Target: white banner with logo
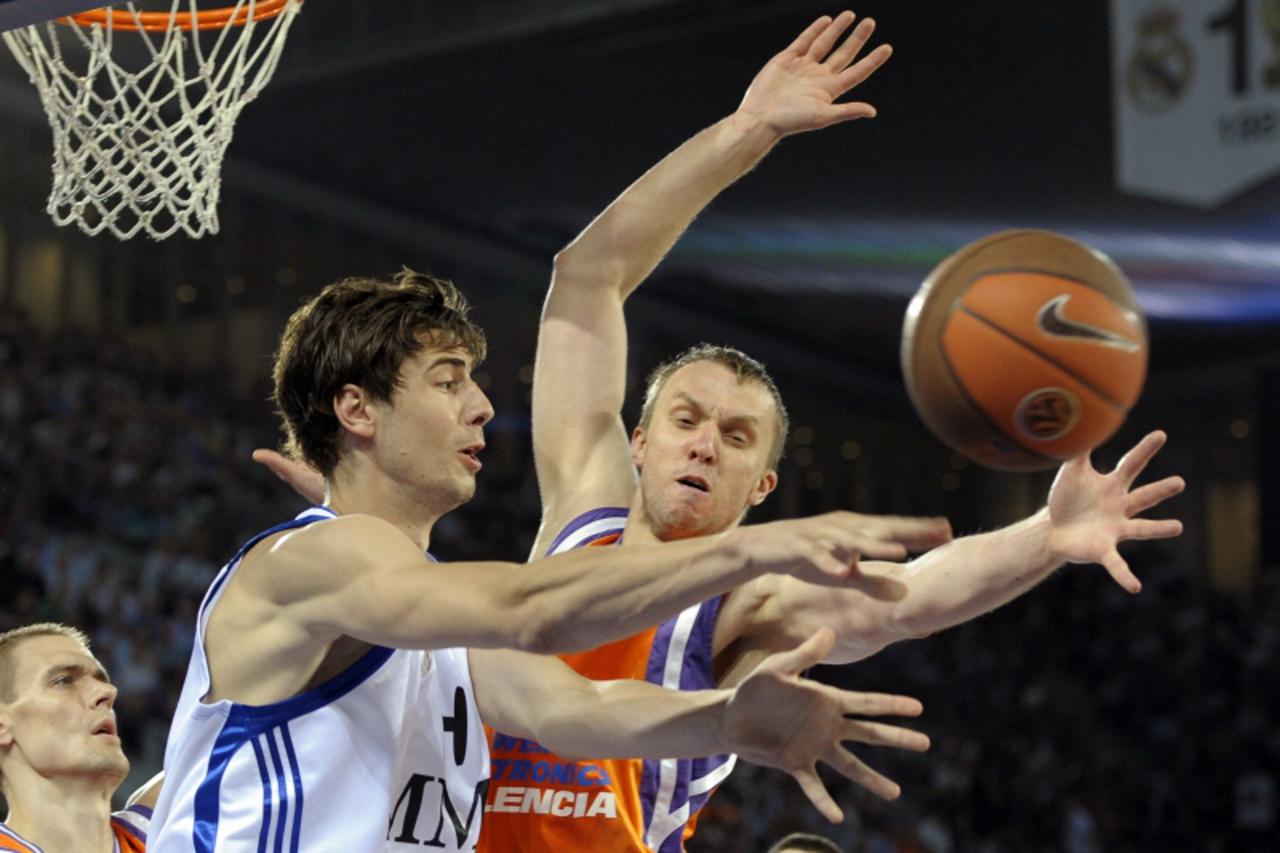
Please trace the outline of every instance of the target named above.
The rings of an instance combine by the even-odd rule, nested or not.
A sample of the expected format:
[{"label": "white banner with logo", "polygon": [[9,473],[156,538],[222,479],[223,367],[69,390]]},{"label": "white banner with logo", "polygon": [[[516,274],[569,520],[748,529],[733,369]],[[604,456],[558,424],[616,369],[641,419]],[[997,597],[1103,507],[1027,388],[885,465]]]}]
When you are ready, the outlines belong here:
[{"label": "white banner with logo", "polygon": [[1116,136],[1116,172],[1118,185],[1127,192],[1208,207],[1213,206],[1280,171],[1280,0],[1111,0],[1112,81]]}]

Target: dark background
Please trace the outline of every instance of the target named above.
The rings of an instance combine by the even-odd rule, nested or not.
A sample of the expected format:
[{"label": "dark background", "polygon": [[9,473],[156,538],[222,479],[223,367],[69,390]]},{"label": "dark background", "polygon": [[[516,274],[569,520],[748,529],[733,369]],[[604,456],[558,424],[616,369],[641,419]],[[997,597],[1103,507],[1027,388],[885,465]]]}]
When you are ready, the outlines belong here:
[{"label": "dark background", "polygon": [[[990,473],[951,453],[918,424],[897,368],[903,308],[930,267],[967,241],[1005,227],[1053,227],[1107,251],[1129,275],[1149,319],[1152,364],[1145,394],[1120,434],[1095,455],[1105,467],[1149,428],[1166,428],[1172,438],[1150,474],[1183,473],[1190,488],[1168,508],[1188,525],[1178,542],[1127,550],[1148,588],[1130,600],[1098,568],[1073,567],[992,617],[823,676],[859,687],[921,695],[936,750],[926,757],[865,756],[904,781],[904,800],[888,807],[846,790],[852,820],[841,840],[855,850],[1266,850],[1275,822],[1277,742],[1271,672],[1277,659],[1280,470],[1272,440],[1280,409],[1280,185],[1273,178],[1210,211],[1124,195],[1114,187],[1108,10],[1105,3],[867,3],[857,8],[896,49],[892,61],[857,93],[877,106],[879,118],[787,140],[754,172],[721,196],[629,306],[634,393],[650,365],[700,340],[737,345],[770,364],[796,424],[780,486],[758,519],[843,507],[875,512],[946,513],[962,533],[994,528],[1036,510],[1052,476]],[[6,627],[49,616],[86,626],[122,688],[122,716],[139,775],[158,764],[167,714],[186,659],[191,610],[212,573],[248,535],[295,509],[296,501],[248,460],[249,449],[276,441],[265,383],[275,334],[298,302],[342,274],[387,274],[406,264],[455,278],[473,299],[494,351],[482,374],[498,410],[478,499],[438,527],[433,548],[442,558],[523,558],[537,522],[536,492],[528,468],[528,367],[552,254],[631,181],[678,143],[733,109],[756,70],[816,16],[839,9],[809,2],[519,0],[306,2],[273,82],[242,115],[226,160],[218,236],[123,243],[52,227],[42,208],[49,184],[49,129],[35,92],[6,51],[0,58],[0,365],[0,614]],[[784,777],[742,769],[718,797],[692,850],[750,850],[813,819]]]}]

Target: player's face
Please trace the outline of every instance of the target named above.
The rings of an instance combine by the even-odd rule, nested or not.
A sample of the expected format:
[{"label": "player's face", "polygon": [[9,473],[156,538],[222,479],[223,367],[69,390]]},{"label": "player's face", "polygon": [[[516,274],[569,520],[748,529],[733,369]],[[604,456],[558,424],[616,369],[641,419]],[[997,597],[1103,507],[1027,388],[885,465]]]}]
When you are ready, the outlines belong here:
[{"label": "player's face", "polygon": [[23,766],[45,778],[83,779],[93,777],[103,778],[117,786],[130,769],[118,736],[113,706],[117,692],[100,663],[78,641],[59,635],[37,635],[22,640],[10,650],[14,662],[13,675],[15,702],[0,706],[0,755],[6,775],[21,777],[13,768]]},{"label": "player's face", "polygon": [[731,369],[713,361],[699,361],[684,366],[670,376],[658,396],[649,426],[635,429],[632,454],[640,471],[641,496],[647,520],[659,539],[672,539],[720,532],[736,524],[748,508],[760,504],[776,485],[776,474],[769,466],[769,458],[777,428],[777,408],[768,390],[757,381],[740,381]]},{"label": "player's face", "polygon": [[483,427],[494,415],[489,399],[471,377],[472,357],[460,347],[429,347],[403,363],[400,374],[401,383],[389,405],[379,405],[378,444],[384,467],[399,484],[416,493],[442,513],[450,510],[469,500],[475,492],[475,477],[481,466],[479,455],[484,446]]}]

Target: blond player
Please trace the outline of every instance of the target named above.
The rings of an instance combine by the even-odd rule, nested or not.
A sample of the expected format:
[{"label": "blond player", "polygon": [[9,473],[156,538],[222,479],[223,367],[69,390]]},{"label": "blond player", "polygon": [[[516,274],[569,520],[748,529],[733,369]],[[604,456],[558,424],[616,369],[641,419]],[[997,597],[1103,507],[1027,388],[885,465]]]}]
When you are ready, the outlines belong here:
[{"label": "blond player", "polygon": [[147,826],[159,789],[159,780],[154,780],[133,796],[125,810],[112,814],[111,799],[130,768],[117,733],[114,703],[117,692],[82,632],[56,623],[40,623],[0,633],[0,789],[9,805],[9,814],[0,825],[0,851],[30,853],[140,853],[146,849]]}]

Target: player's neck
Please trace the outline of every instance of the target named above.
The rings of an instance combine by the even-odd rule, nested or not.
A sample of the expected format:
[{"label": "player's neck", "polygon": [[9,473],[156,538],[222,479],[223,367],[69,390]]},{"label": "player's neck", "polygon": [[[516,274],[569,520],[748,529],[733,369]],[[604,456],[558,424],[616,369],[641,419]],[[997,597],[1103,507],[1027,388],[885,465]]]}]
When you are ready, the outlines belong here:
[{"label": "player's neck", "polygon": [[649,516],[645,509],[643,498],[638,484],[634,491],[632,499],[628,508],[627,519],[619,545],[628,546],[646,544],[655,544],[663,541],[659,537]]},{"label": "player's neck", "polygon": [[420,495],[387,477],[367,470],[348,473],[344,476],[335,476],[330,485],[328,506],[339,514],[362,514],[375,516],[394,524],[424,551],[429,547],[430,535],[435,522],[447,511],[434,507]]},{"label": "player's neck", "polygon": [[10,799],[10,813],[5,823],[14,832],[46,853],[111,853],[114,848],[114,839],[110,824],[111,796],[119,780],[92,779],[55,781],[42,777],[35,777],[30,780],[15,781],[9,786],[17,792]]},{"label": "player's neck", "polygon": [[659,538],[648,520],[643,514],[632,511],[628,514],[627,522],[622,535],[620,545],[629,546],[645,544],[654,544],[664,541]]}]

